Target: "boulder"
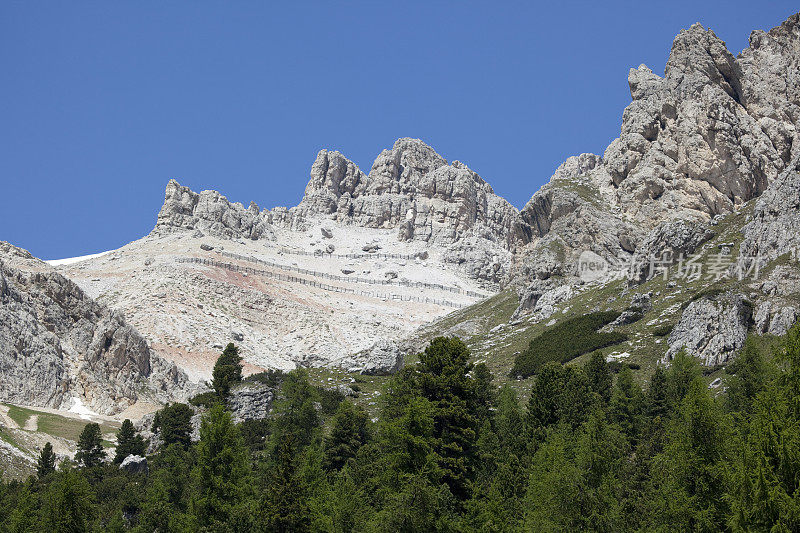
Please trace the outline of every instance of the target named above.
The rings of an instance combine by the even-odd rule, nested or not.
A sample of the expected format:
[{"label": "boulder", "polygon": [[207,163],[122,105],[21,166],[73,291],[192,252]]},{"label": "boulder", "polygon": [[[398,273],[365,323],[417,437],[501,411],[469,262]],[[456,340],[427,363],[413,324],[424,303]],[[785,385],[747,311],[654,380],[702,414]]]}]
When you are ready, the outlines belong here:
[{"label": "boulder", "polygon": [[131,474],[147,474],[149,470],[148,465],[148,461],[146,457],[135,455],[128,455],[119,466],[119,469]]}]

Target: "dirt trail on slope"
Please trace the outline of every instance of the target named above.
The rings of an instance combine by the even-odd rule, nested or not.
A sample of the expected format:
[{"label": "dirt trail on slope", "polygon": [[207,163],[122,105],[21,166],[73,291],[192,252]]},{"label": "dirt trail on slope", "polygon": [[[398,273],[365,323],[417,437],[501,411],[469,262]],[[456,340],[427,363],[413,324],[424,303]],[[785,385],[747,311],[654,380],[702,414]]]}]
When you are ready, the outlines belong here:
[{"label": "dirt trail on slope", "polygon": [[0,404],[0,425],[2,425],[12,429],[18,429],[19,427],[17,423],[12,419],[8,415],[9,407],[5,405]]},{"label": "dirt trail on slope", "polygon": [[25,425],[23,429],[30,431],[34,431],[32,432],[38,431],[38,415],[32,415],[25,421]]}]

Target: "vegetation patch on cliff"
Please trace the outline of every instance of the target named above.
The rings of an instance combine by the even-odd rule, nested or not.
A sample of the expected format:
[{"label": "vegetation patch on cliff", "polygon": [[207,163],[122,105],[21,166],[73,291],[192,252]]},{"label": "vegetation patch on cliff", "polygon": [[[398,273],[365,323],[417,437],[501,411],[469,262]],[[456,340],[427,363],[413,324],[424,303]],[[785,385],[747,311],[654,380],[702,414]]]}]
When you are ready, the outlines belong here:
[{"label": "vegetation patch on cliff", "polygon": [[581,355],[627,340],[627,335],[617,332],[598,332],[600,328],[613,321],[621,314],[616,311],[607,311],[587,314],[566,320],[545,331],[530,341],[528,348],[517,356],[511,375],[526,377],[536,373],[544,364],[550,361],[557,361],[563,364],[568,362]]}]

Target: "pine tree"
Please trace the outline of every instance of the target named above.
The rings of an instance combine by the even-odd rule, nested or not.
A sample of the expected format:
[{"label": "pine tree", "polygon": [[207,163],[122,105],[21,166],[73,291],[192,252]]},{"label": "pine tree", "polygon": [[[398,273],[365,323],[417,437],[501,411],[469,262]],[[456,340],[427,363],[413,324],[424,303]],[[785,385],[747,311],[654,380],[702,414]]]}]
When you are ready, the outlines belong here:
[{"label": "pine tree", "polygon": [[691,382],[685,395],[668,426],[667,443],[663,452],[656,460],[652,476],[655,492],[651,510],[655,524],[676,530],[713,531],[723,530],[730,513],[730,500],[725,493],[730,484],[727,460],[732,450],[733,438],[725,417],[710,395],[703,379],[699,377]]},{"label": "pine tree", "polygon": [[499,436],[500,445],[504,452],[521,457],[525,450],[524,418],[516,391],[508,385],[504,385],[500,390],[498,398],[498,406],[494,417],[497,435]]},{"label": "pine tree", "polygon": [[562,396],[568,377],[567,372],[562,365],[556,362],[548,362],[542,366],[534,382],[528,404],[527,423],[529,430],[534,432],[557,424],[561,419]]},{"label": "pine tree", "polygon": [[[14,533],[33,533],[41,531],[41,522],[39,514],[40,503],[37,493],[32,490],[32,480],[23,485],[17,497],[16,505],[11,512],[9,519],[10,531]],[[3,530],[3,523],[0,523],[0,530]]]},{"label": "pine tree", "polygon": [[78,463],[85,467],[91,467],[99,465],[104,457],[106,457],[106,453],[102,446],[102,434],[99,424],[95,423],[88,423],[79,437],[75,459]]},{"label": "pine tree", "polygon": [[309,445],[318,431],[320,424],[319,414],[314,404],[318,397],[318,393],[309,381],[307,369],[296,369],[286,375],[281,388],[281,397],[275,402],[275,411],[277,416],[275,422],[275,433],[292,434],[292,446],[297,446],[299,450]]},{"label": "pine tree", "polygon": [[120,429],[117,434],[117,444],[116,453],[113,462],[119,465],[127,456],[132,455],[144,456],[147,446],[145,440],[136,431],[132,423],[129,419],[125,419]]},{"label": "pine tree", "polygon": [[701,377],[701,371],[697,361],[683,350],[680,350],[675,356],[666,374],[666,382],[667,400],[670,411],[676,409],[688,392],[691,385],[695,379]]},{"label": "pine tree", "polygon": [[90,485],[80,471],[72,469],[67,469],[58,473],[54,481],[50,483],[44,496],[44,502],[42,514],[44,524],[43,530],[55,532],[85,532],[92,531],[92,521],[96,515],[95,498]]},{"label": "pine tree", "polygon": [[340,470],[348,460],[354,458],[357,452],[369,439],[368,416],[364,409],[347,401],[343,401],[331,421],[331,428],[330,433],[325,439],[323,465],[328,470]]},{"label": "pine tree", "polygon": [[727,383],[726,406],[730,411],[745,414],[749,414],[758,393],[765,389],[767,384],[770,379],[769,368],[762,354],[755,344],[752,337],[748,337],[741,351],[727,368],[726,373],[733,374]]},{"label": "pine tree", "polygon": [[43,479],[53,472],[55,472],[55,466],[56,456],[53,450],[52,444],[48,441],[43,448],[37,462],[37,475],[39,479]]},{"label": "pine tree", "polygon": [[613,377],[609,366],[601,352],[597,351],[592,353],[590,359],[585,365],[584,370],[588,376],[590,385],[593,391],[599,395],[603,401],[607,403],[611,397]]},{"label": "pine tree", "polygon": [[643,395],[641,390],[638,385],[634,382],[632,371],[629,367],[624,367],[618,376],[612,395],[609,408],[611,419],[621,427],[623,431],[630,439],[634,439],[640,430],[641,422],[641,414],[643,406]]},{"label": "pine tree", "polygon": [[592,409],[596,397],[593,393],[588,377],[582,368],[570,366],[564,368],[565,376],[564,388],[561,392],[559,403],[559,419],[570,425],[574,428],[578,427],[587,420]]},{"label": "pine tree", "polygon": [[746,444],[737,464],[738,489],[733,492],[734,510],[730,522],[737,529],[743,530],[784,531],[800,531],[800,443],[800,345],[800,325],[795,325],[787,335],[776,354],[778,366],[769,368],[767,373],[777,373],[778,377],[765,385],[765,389],[756,395],[751,408],[752,412]]},{"label": "pine tree", "polygon": [[272,459],[269,464],[269,484],[264,496],[261,507],[262,511],[261,522],[262,530],[280,533],[302,533],[310,530],[311,521],[308,506],[308,492],[301,477],[297,474],[296,453],[297,444],[293,441],[295,436],[290,433],[279,433],[276,437],[276,442],[273,450]]},{"label": "pine tree", "polygon": [[188,447],[190,443],[190,437],[192,430],[192,425],[191,420],[194,413],[190,406],[182,403],[175,403],[166,406],[156,413],[153,421],[152,430],[160,432],[161,439],[166,447],[173,443],[179,444],[184,447]]},{"label": "pine tree", "polygon": [[667,378],[662,366],[657,366],[651,378],[646,397],[646,404],[647,416],[653,419],[666,416],[668,408]]},{"label": "pine tree", "polygon": [[223,530],[231,518],[235,507],[244,503],[249,498],[250,476],[250,467],[247,452],[238,429],[233,422],[231,414],[220,405],[216,405],[203,417],[200,429],[200,441],[197,447],[197,464],[193,472],[193,477],[197,484],[197,495],[193,503],[193,511],[199,526],[213,530]]},{"label": "pine tree", "polygon": [[214,367],[212,374],[212,386],[220,397],[225,398],[229,393],[231,386],[242,381],[242,358],[239,354],[239,350],[233,343],[229,343],[224,350],[218,359]]},{"label": "pine tree", "polygon": [[478,407],[477,416],[480,421],[487,420],[490,416],[492,410],[495,406],[497,399],[497,389],[493,382],[494,377],[486,364],[482,362],[475,365],[472,372],[472,376],[475,382],[475,396]]},{"label": "pine tree", "polygon": [[434,409],[434,450],[438,457],[439,466],[443,474],[443,480],[458,499],[468,499],[470,492],[470,484],[474,471],[475,448],[481,407],[478,403],[476,392],[476,381],[469,375],[473,368],[469,361],[469,352],[464,342],[455,337],[439,337],[432,340],[428,347],[420,354],[413,378],[421,396],[430,401]]}]

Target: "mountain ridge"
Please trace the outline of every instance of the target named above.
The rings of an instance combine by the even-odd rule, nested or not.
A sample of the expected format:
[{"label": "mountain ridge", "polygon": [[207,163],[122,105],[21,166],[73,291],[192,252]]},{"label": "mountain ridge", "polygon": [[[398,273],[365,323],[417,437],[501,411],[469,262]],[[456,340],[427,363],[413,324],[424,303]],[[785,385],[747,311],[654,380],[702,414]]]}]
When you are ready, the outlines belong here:
[{"label": "mountain ridge", "polygon": [[[680,325],[667,340],[670,354],[682,347],[702,346],[702,360],[722,364],[738,349],[715,350],[715,342],[687,338],[704,327],[724,328],[718,316],[742,317],[752,292],[754,309],[736,325],[737,339],[749,328],[781,333],[797,314],[794,292],[794,265],[775,267],[782,250],[800,244],[792,228],[797,218],[796,182],[800,144],[800,13],[768,32],[754,31],[749,46],[735,58],[713,32],[696,23],[676,36],[662,77],[644,65],[630,70],[628,78],[632,101],[623,112],[620,134],[601,154],[570,156],[520,210],[495,193],[491,185],[460,161],[449,162],[421,140],[403,137],[379,153],[367,174],[338,151],[320,150],[313,162],[303,198],[297,206],[267,209],[231,202],[217,191],[195,192],[171,179],[152,233],[108,254],[57,268],[86,294],[112,309],[120,309],[156,353],[183,366],[195,381],[206,378],[215,353],[224,342],[238,342],[251,369],[333,365],[375,373],[397,369],[410,348],[404,341],[419,327],[449,314],[454,306],[471,306],[480,291],[515,293],[516,304],[500,331],[513,329],[522,321],[546,324],[576,305],[602,309],[602,301],[585,296],[592,291],[621,300],[654,284],[645,268],[613,289],[581,278],[578,259],[588,251],[619,274],[639,258],[670,256],[665,269],[686,255],[724,250],[739,259],[762,253],[771,278],[759,284],[728,284],[729,297],[698,297],[698,301],[658,310]],[[721,241],[720,227],[734,220],[736,227],[726,229],[734,244]],[[425,292],[426,301],[419,302],[421,281],[439,289]],[[381,362],[370,366],[371,353]]]}]

